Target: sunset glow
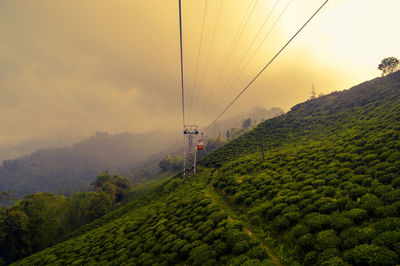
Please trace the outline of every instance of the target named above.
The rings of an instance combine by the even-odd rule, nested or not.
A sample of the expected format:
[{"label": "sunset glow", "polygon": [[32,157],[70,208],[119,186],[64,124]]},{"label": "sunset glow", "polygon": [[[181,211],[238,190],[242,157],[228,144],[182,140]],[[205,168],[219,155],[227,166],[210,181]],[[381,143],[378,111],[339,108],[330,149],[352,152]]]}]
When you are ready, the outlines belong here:
[{"label": "sunset glow", "polygon": [[[37,140],[46,136],[66,144],[98,131],[123,132],[142,132],[156,129],[179,130],[180,121],[179,46],[177,1],[106,1],[58,1],[25,1],[23,6],[14,1],[1,1],[0,6],[0,56],[1,60],[0,89],[1,124],[0,145],[7,146],[26,141]],[[379,76],[377,65],[383,57],[398,56],[400,39],[394,28],[398,23],[397,12],[400,8],[399,0],[340,0],[328,2],[326,6],[271,66],[230,110],[228,116],[252,106],[281,107],[286,110],[309,97],[312,83],[319,94],[346,89],[359,82]],[[189,121],[205,126],[229,102],[305,21],[323,1],[317,0],[302,1],[293,0],[265,41],[240,75],[233,74],[236,67],[237,74],[290,1],[279,1],[274,12],[252,47],[249,46],[275,2],[271,0],[224,1],[212,48],[211,43],[220,1],[208,1],[207,13],[196,82],[194,77],[205,1],[183,0],[183,11],[185,84],[189,103],[192,97],[192,106],[188,105]],[[246,12],[255,3],[255,8],[219,82],[214,82]],[[192,94],[201,79],[201,89]],[[228,93],[221,92],[225,85]]]}]

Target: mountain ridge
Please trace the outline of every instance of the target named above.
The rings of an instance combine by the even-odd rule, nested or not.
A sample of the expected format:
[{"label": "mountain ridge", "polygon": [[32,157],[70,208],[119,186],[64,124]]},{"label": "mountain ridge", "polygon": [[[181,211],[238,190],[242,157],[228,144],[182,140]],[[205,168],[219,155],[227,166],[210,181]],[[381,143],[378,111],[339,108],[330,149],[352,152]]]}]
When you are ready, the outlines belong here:
[{"label": "mountain ridge", "polygon": [[167,149],[174,144],[174,137],[159,131],[140,134],[123,133],[114,135],[104,132],[99,132],[95,135],[73,145],[64,147],[48,149],[41,149],[28,155],[12,160],[5,160],[0,168],[0,191],[12,190],[19,198],[23,195],[40,191],[53,192],[68,192],[85,189],[94,181],[94,177],[102,171],[107,170],[127,174],[136,168],[149,162],[156,162],[161,159]]}]

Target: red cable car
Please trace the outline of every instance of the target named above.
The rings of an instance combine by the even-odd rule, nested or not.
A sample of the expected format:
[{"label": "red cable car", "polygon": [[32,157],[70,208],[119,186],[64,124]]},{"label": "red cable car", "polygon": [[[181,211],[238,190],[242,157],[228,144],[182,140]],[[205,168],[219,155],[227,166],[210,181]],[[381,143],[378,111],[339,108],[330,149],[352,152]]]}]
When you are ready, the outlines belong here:
[{"label": "red cable car", "polygon": [[204,148],[204,142],[201,138],[201,140],[199,140],[197,146],[197,150],[203,150]]}]

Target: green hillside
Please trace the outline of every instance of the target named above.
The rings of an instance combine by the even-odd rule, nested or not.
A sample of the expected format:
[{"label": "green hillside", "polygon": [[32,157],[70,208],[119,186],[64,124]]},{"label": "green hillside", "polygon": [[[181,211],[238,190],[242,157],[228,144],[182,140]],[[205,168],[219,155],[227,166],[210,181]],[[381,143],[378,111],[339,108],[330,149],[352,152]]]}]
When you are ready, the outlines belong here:
[{"label": "green hillside", "polygon": [[268,257],[265,251],[257,241],[253,240],[245,233],[241,231],[243,224],[228,220],[228,215],[221,212],[219,207],[209,198],[204,195],[203,190],[208,181],[209,171],[204,171],[196,180],[184,182],[178,177],[171,179],[151,192],[136,199],[114,212],[83,228],[77,237],[40,252],[16,263],[16,265],[58,265],[62,264],[73,265],[87,264],[92,265],[167,265],[183,263],[194,265],[212,265],[229,263],[238,265],[252,257],[249,265],[259,264],[263,261],[268,264]]},{"label": "green hillside", "polygon": [[86,226],[76,233],[74,238],[19,261],[16,265],[68,264],[119,265],[169,265],[173,264],[184,265],[281,265],[395,265],[400,263],[400,163],[400,71],[382,78],[374,79],[342,92],[337,92],[299,104],[286,114],[263,122],[254,130],[236,139],[202,159],[199,174],[186,180],[177,175],[155,188],[132,199],[130,203]]},{"label": "green hillside", "polygon": [[[235,140],[203,159],[202,164],[208,167],[218,168],[218,173],[214,179],[214,186],[224,199],[240,211],[250,224],[264,235],[269,236],[286,246],[286,250],[294,257],[305,265],[341,265],[345,262],[357,265],[394,265],[399,263],[400,245],[400,71],[384,78],[379,78],[359,85],[347,91],[333,93],[295,106],[286,115],[269,120],[248,134]],[[262,161],[261,144],[265,151],[265,161]]]}]

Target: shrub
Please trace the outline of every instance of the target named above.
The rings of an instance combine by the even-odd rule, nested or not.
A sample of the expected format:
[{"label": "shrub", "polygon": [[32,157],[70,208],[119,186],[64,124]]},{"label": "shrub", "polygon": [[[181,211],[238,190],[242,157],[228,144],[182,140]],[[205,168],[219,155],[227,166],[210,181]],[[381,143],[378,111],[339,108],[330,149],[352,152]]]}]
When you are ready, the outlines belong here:
[{"label": "shrub", "polygon": [[257,259],[250,259],[246,261],[241,265],[246,266],[259,266],[266,265],[259,260]]},{"label": "shrub", "polygon": [[385,247],[379,247],[373,244],[369,245],[368,244],[364,244],[358,246],[351,250],[345,252],[345,257],[348,262],[358,265],[396,265],[398,258],[397,254],[390,250]]},{"label": "shrub", "polygon": [[216,241],[215,241],[213,245],[214,249],[216,252],[218,257],[219,257],[226,254],[228,251],[228,245],[224,242],[220,241],[222,240],[218,240]]},{"label": "shrub", "polygon": [[189,254],[189,261],[190,259],[192,265],[202,265],[206,262],[212,259],[215,259],[216,255],[216,253],[210,246],[206,244],[203,244],[199,246],[192,249]]},{"label": "shrub", "polygon": [[396,231],[389,231],[382,233],[373,239],[372,244],[374,244],[378,246],[384,246],[394,251],[398,254],[400,254],[400,232]]},{"label": "shrub", "polygon": [[278,215],[280,216],[277,216],[274,220],[273,224],[277,229],[281,231],[282,230],[286,229],[290,224],[289,220],[284,216]]},{"label": "shrub", "polygon": [[230,265],[235,266],[239,266],[243,265],[246,261],[250,260],[250,258],[244,254],[237,256],[231,259],[227,264]]},{"label": "shrub", "polygon": [[325,230],[318,233],[316,237],[315,247],[320,250],[322,250],[334,248],[338,247],[340,244],[340,240],[336,235],[335,231],[331,229],[329,230]]},{"label": "shrub", "polygon": [[299,238],[302,235],[309,233],[309,228],[302,224],[297,224],[299,225],[294,226],[290,232],[291,237],[295,239]]},{"label": "shrub", "polygon": [[336,256],[334,257],[333,257],[328,260],[321,263],[321,266],[345,266],[348,264],[345,264],[343,260],[340,258]]},{"label": "shrub", "polygon": [[308,253],[307,253],[303,260],[303,265],[316,265],[318,258],[318,253],[316,251],[312,251]]},{"label": "shrub", "polygon": [[306,216],[305,218],[305,222],[306,226],[310,229],[310,231],[314,233],[322,230],[323,229],[328,229],[330,226],[330,217],[326,215],[324,215],[317,213],[313,213],[311,214]]},{"label": "shrub", "polygon": [[250,249],[250,245],[248,241],[246,240],[241,240],[243,241],[236,242],[233,247],[232,251],[233,253],[238,255],[242,254],[246,252]]},{"label": "shrub", "polygon": [[395,189],[397,190],[390,191],[381,196],[383,202],[386,204],[390,204],[394,203],[398,201],[400,201],[400,189]]},{"label": "shrub", "polygon": [[309,233],[304,235],[303,235],[298,238],[296,242],[299,246],[301,246],[303,250],[311,250],[311,249],[313,246],[315,241],[313,235]]},{"label": "shrub", "polygon": [[319,254],[318,259],[319,264],[321,264],[321,265],[325,263],[325,264],[331,259],[339,256],[340,255],[338,250],[335,248],[329,248],[324,250]]},{"label": "shrub", "polygon": [[213,220],[215,223],[216,224],[217,224],[226,219],[227,217],[226,213],[220,212],[222,211],[216,211],[218,212],[213,212],[208,218]]},{"label": "shrub", "polygon": [[354,222],[355,223],[360,223],[368,218],[367,211],[363,209],[355,208],[350,210],[345,213],[345,216],[352,219]]},{"label": "shrub", "polygon": [[365,194],[360,200],[360,207],[366,210],[367,210],[368,214],[370,215],[374,215],[376,214],[376,210],[377,208],[382,206],[382,204],[381,200],[374,195],[372,194]]},{"label": "shrub", "polygon": [[342,245],[345,249],[349,249],[354,247],[360,243],[360,241],[359,237],[361,236],[362,232],[360,228],[356,227],[352,227],[345,229],[340,235],[340,237],[342,241]]},{"label": "shrub", "polygon": [[235,203],[235,204],[239,204],[243,203],[247,195],[247,194],[243,192],[239,192],[235,194],[233,198]]},{"label": "shrub", "polygon": [[266,256],[267,258],[267,253],[264,248],[258,245],[253,247],[247,252],[247,256],[250,258],[255,258],[261,260],[263,260]]},{"label": "shrub", "polygon": [[345,229],[353,225],[353,221],[350,218],[346,217],[342,214],[333,214],[335,215],[331,215],[331,224],[333,228],[335,231],[340,232]]}]

